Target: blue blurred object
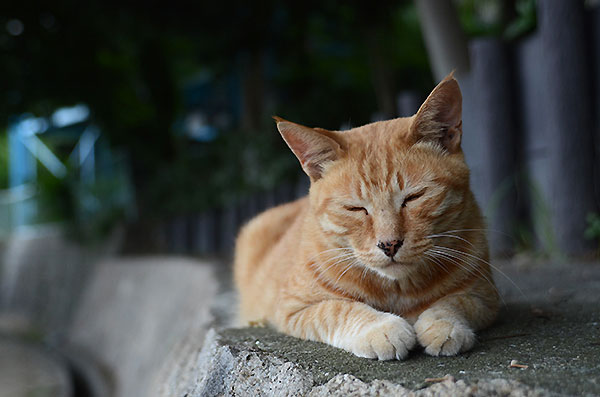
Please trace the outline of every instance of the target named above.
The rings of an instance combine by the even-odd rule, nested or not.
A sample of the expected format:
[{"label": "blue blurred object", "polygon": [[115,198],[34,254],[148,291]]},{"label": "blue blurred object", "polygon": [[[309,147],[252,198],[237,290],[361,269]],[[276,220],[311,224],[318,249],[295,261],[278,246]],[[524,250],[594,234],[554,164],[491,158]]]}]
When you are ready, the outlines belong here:
[{"label": "blue blurred object", "polygon": [[199,73],[187,82],[184,91],[184,100],[187,111],[183,119],[178,122],[178,130],[189,139],[200,142],[210,142],[216,139],[221,132],[229,130],[239,123],[241,109],[240,108],[241,96],[238,78],[232,75],[224,79],[218,80],[208,73]]},{"label": "blue blurred object", "polygon": [[57,180],[69,189],[75,200],[75,214],[83,219],[90,219],[101,213],[131,209],[133,204],[133,191],[125,161],[116,159],[108,144],[103,142],[100,130],[90,122],[90,109],[85,105],[79,104],[72,107],[60,108],[48,118],[37,118],[30,114],[24,114],[14,118],[8,127],[9,175],[9,190],[3,194],[2,204],[9,207],[4,226],[10,231],[21,226],[35,224],[40,220],[40,175],[37,168],[39,162]]}]

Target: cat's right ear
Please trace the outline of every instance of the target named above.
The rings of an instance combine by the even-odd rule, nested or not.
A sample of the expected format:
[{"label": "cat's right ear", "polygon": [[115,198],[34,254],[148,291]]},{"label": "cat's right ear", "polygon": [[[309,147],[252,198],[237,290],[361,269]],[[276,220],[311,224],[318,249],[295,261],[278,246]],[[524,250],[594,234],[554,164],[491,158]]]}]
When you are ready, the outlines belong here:
[{"label": "cat's right ear", "polygon": [[299,160],[303,169],[313,182],[321,178],[327,165],[336,160],[342,155],[343,151],[342,144],[333,132],[319,128],[311,128],[294,123],[275,116],[273,117],[277,123],[277,127],[283,138],[287,144]]},{"label": "cat's right ear", "polygon": [[436,86],[415,115],[411,127],[412,135],[415,141],[433,141],[438,143],[450,153],[455,153],[461,151],[462,129],[462,95],[458,83],[454,77],[452,72],[447,76]]}]

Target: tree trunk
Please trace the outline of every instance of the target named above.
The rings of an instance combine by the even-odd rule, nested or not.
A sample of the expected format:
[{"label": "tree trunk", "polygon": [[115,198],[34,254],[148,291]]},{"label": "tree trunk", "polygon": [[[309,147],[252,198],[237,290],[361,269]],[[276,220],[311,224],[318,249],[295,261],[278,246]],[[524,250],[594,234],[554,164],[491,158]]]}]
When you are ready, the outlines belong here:
[{"label": "tree trunk", "polygon": [[584,7],[582,1],[539,1],[538,6],[538,16],[541,39],[541,58],[538,69],[542,75],[543,93],[540,99],[544,105],[545,115],[544,140],[548,142],[547,166],[548,170],[547,179],[541,183],[547,184],[545,199],[548,201],[557,248],[566,253],[577,254],[592,248],[583,238],[587,214],[595,210],[593,170],[593,120],[591,102],[592,97],[589,83],[590,73],[587,56]]},{"label": "tree trunk", "polygon": [[452,2],[445,0],[420,0],[415,2],[419,16],[426,46],[429,55],[435,78],[439,81],[453,70],[456,70],[457,76],[461,76],[469,71],[469,62],[467,42],[464,34],[461,29],[457,14]]},{"label": "tree trunk", "polygon": [[264,109],[264,76],[263,53],[259,48],[251,48],[242,61],[242,117],[241,124],[244,131],[254,131],[259,128],[262,120]]}]

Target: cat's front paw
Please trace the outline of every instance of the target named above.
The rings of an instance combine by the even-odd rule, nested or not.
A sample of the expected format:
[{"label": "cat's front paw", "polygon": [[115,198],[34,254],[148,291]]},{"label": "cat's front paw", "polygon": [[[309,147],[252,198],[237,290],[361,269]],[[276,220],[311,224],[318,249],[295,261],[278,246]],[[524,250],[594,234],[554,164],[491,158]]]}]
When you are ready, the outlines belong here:
[{"label": "cat's front paw", "polygon": [[427,354],[434,356],[449,356],[469,350],[474,346],[476,339],[473,330],[460,320],[449,317],[441,317],[425,312],[419,318],[414,326],[419,343],[424,347]]},{"label": "cat's front paw", "polygon": [[389,314],[385,314],[377,321],[371,324],[365,325],[363,329],[357,335],[353,337],[353,342],[349,350],[357,356],[381,360],[404,359],[408,354],[409,350],[413,348],[416,344],[416,337],[413,327],[404,319],[395,315]]}]

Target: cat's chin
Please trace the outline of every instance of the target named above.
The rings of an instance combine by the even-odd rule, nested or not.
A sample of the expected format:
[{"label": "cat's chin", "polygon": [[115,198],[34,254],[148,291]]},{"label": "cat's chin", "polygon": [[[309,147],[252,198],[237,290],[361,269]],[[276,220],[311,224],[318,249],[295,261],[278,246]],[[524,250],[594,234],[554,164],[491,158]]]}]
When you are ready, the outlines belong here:
[{"label": "cat's chin", "polygon": [[395,280],[402,277],[408,269],[414,266],[415,264],[409,262],[391,261],[384,265],[372,268],[380,275],[388,279]]}]

